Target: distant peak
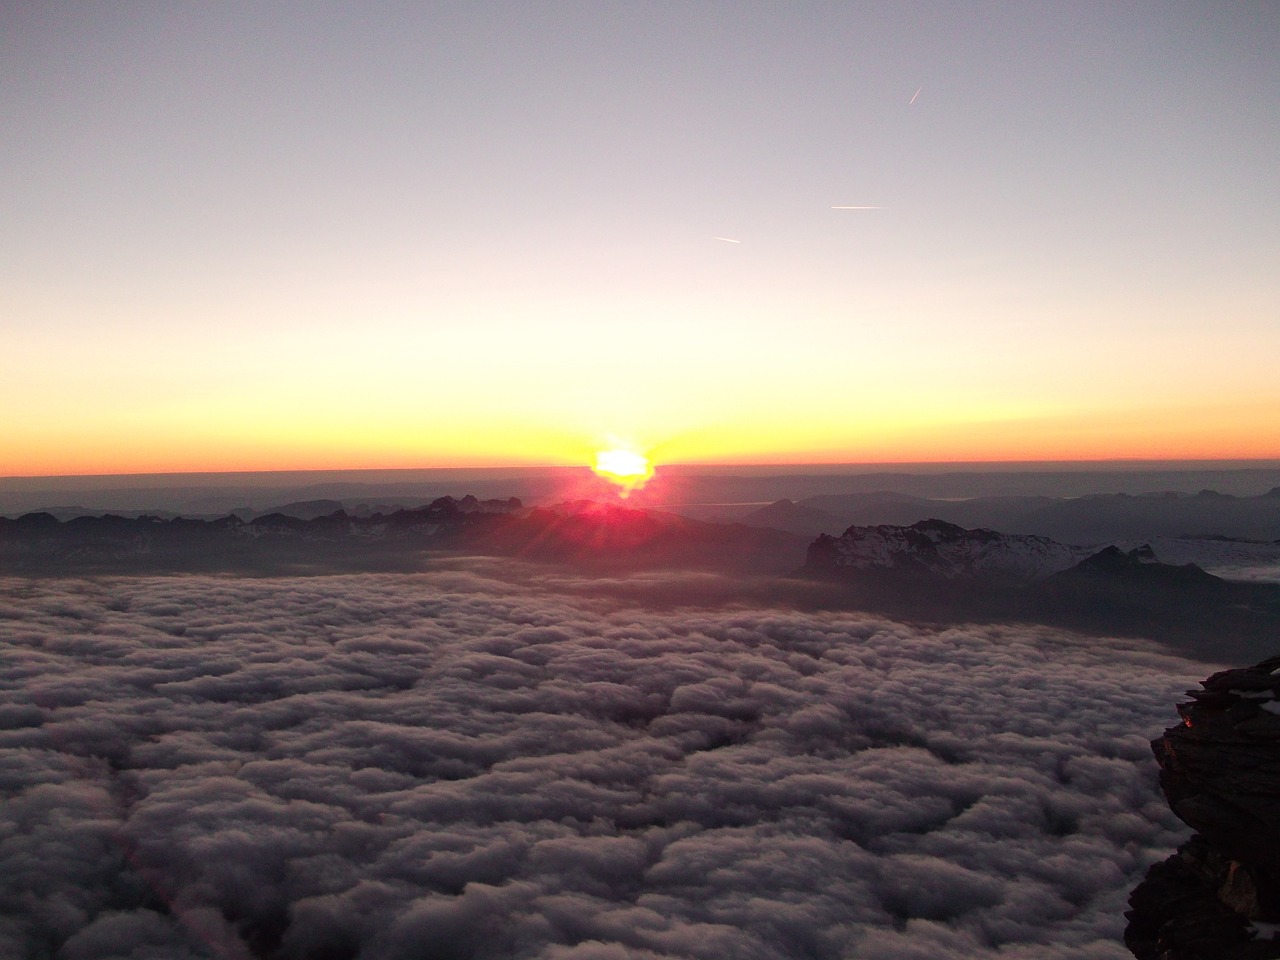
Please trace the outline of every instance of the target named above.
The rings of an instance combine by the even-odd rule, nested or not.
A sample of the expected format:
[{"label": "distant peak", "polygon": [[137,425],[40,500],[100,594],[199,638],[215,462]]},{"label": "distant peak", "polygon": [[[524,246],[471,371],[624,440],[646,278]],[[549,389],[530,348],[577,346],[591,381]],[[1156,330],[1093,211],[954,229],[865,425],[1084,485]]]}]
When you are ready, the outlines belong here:
[{"label": "distant peak", "polygon": [[956,524],[934,518],[930,518],[915,523],[910,528],[922,532],[935,532],[950,537],[959,537],[971,532]]},{"label": "distant peak", "polygon": [[1207,488],[1201,490],[1195,495],[1195,499],[1202,500],[1217,500],[1236,499],[1230,495],[1224,494]]}]

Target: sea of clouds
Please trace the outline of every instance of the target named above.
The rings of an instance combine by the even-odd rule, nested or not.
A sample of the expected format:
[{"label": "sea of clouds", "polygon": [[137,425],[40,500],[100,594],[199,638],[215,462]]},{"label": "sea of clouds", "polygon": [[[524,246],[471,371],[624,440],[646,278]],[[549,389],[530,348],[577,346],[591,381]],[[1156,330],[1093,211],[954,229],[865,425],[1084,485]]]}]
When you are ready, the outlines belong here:
[{"label": "sea of clouds", "polygon": [[286,960],[733,958],[1121,958],[1124,900],[1149,865],[1188,834],[1159,795],[1147,741],[1176,720],[1172,704],[1210,669],[1141,643],[1094,639],[1033,627],[922,628],[857,613],[648,603],[582,580],[507,576],[507,568],[480,564],[420,574],[261,579],[210,576],[0,581],[0,956],[7,958],[282,958]]}]

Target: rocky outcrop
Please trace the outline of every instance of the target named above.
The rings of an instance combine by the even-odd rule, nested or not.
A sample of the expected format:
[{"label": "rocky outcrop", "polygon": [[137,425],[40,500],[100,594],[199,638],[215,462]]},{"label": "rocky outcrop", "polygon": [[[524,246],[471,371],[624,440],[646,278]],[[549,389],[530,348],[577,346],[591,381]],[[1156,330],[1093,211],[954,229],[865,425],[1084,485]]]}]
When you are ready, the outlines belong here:
[{"label": "rocky outcrop", "polygon": [[1280,656],[1251,667],[1220,672],[1202,682],[1203,690],[1187,691],[1191,701],[1177,706],[1182,722],[1151,743],[1160,768],[1160,784],[1173,812],[1197,833],[1166,861],[1155,865],[1131,896],[1125,942],[1139,960],[1251,960],[1280,957]]}]

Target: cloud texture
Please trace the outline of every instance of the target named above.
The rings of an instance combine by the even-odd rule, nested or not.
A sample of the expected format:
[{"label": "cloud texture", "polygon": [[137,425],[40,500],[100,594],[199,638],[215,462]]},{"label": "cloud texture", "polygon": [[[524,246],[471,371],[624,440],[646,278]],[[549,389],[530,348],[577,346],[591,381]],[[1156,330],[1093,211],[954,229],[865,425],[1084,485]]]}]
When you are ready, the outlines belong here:
[{"label": "cloud texture", "polygon": [[0,582],[0,957],[75,960],[170,958],[543,958],[547,960],[821,958],[1128,957],[1119,940],[1126,892],[1185,832],[1158,795],[1147,740],[1173,720],[1172,703],[1206,668],[1144,647],[1027,628],[921,629],[859,614],[658,607],[591,595],[581,582],[513,582],[461,569],[424,574],[271,579],[207,577]]}]

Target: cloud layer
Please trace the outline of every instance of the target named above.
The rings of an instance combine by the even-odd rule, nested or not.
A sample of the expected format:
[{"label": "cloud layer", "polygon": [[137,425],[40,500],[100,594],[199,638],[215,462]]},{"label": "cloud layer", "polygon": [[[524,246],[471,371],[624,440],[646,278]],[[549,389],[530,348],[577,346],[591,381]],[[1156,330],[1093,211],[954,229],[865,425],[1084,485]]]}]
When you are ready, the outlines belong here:
[{"label": "cloud layer", "polygon": [[273,580],[212,577],[0,582],[0,791],[0,957],[80,960],[200,957],[341,960],[352,958],[703,958],[1128,957],[1119,940],[1127,890],[1186,833],[1159,798],[1147,741],[1174,719],[1172,703],[1206,668],[1144,647],[1027,628],[922,629],[858,614],[653,606],[593,594],[582,582],[504,580],[478,570]]}]

